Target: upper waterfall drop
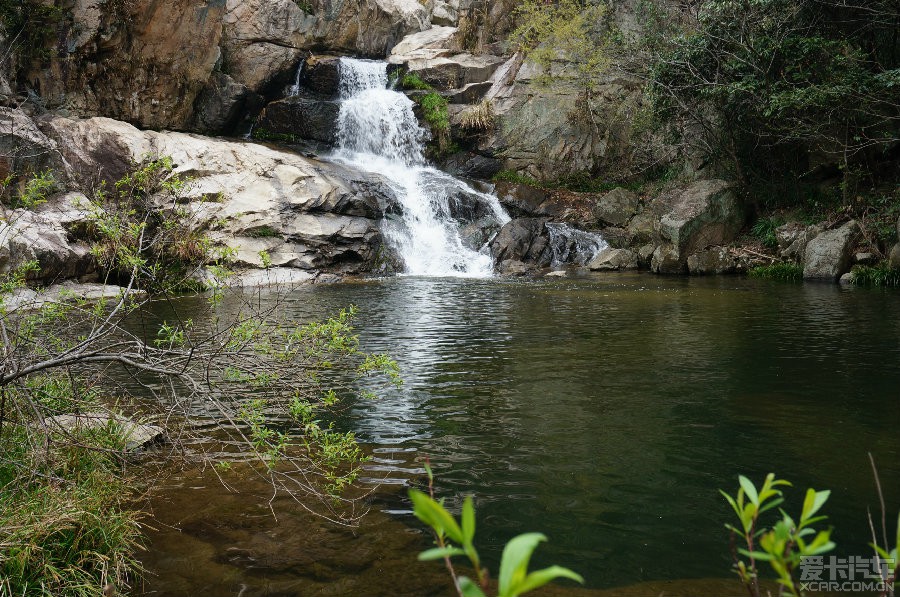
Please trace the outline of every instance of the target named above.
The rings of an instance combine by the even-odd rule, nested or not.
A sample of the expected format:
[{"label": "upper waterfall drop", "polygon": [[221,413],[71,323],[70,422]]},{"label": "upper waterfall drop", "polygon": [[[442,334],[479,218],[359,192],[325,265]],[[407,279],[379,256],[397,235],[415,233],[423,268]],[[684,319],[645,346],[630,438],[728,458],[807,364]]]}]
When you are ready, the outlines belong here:
[{"label": "upper waterfall drop", "polygon": [[340,58],[340,87],[341,101],[338,122],[336,159],[359,169],[384,175],[399,200],[400,217],[385,220],[383,228],[385,235],[404,262],[405,273],[414,275],[487,277],[494,273],[491,256],[481,249],[488,239],[472,233],[464,234],[462,229],[478,220],[482,227],[502,225],[510,219],[495,196],[477,191],[462,181],[426,165],[422,146],[430,134],[420,126],[413,111],[413,103],[406,95],[388,88],[387,63],[377,61]]}]

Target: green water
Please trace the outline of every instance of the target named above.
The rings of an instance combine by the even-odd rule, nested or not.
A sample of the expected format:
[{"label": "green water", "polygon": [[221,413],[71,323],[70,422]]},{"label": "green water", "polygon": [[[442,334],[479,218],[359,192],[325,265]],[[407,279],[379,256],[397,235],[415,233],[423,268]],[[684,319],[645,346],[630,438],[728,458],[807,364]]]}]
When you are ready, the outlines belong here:
[{"label": "green water", "polygon": [[646,587],[629,594],[660,594],[659,581],[679,580],[683,594],[711,594],[706,578],[729,578],[728,537],[722,526],[730,514],[717,489],[735,489],[738,473],[759,480],[770,470],[795,482],[797,496],[809,486],[834,490],[828,506],[840,555],[868,555],[866,507],[878,505],[866,452],[875,455],[893,519],[900,502],[900,294],[816,284],[782,284],[736,278],[664,278],[645,275],[608,275],[544,281],[396,278],[369,282],[305,287],[292,291],[280,308],[283,315],[307,320],[355,303],[360,309],[358,324],[364,350],[390,352],[400,363],[406,385],[376,402],[359,403],[339,425],[355,431],[375,456],[366,473],[368,480],[390,478],[371,503],[373,513],[358,530],[332,529],[313,521],[286,503],[274,522],[251,485],[241,494],[229,494],[211,479],[176,478],[156,501],[155,510],[163,522],[181,527],[155,532],[146,562],[154,574],[144,587],[155,594],[265,595],[444,595],[440,566],[415,562],[414,553],[428,545],[402,496],[402,484],[421,479],[423,456],[430,457],[438,477],[438,492],[454,503],[469,491],[476,496],[479,544],[494,570],[503,542],[520,531],[542,531],[551,538],[536,556],[536,565],[560,562],[584,574],[588,588]]}]

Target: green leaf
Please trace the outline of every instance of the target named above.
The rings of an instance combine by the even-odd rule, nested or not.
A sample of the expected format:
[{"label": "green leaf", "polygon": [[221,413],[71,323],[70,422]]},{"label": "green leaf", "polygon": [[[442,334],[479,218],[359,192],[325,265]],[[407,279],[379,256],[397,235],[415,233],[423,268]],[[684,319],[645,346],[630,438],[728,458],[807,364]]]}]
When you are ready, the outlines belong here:
[{"label": "green leaf", "polygon": [[422,552],[416,557],[420,561],[429,561],[441,559],[458,555],[466,555],[463,550],[453,546],[448,546],[442,547],[433,548]]},{"label": "green leaf", "polygon": [[831,492],[828,490],[817,492],[813,489],[809,488],[805,497],[802,509],[801,518],[801,523],[812,517],[825,503],[828,499]]},{"label": "green leaf", "polygon": [[478,585],[469,578],[461,575],[458,580],[458,585],[463,597],[485,597],[484,593]]},{"label": "green leaf", "polygon": [[464,501],[462,509],[461,518],[462,533],[463,539],[462,543],[465,545],[470,545],[473,541],[475,533],[475,516],[472,496],[467,496]]},{"label": "green leaf", "polygon": [[752,482],[746,477],[740,474],[739,479],[739,484],[744,491],[751,503],[758,508],[759,504],[759,497],[756,489]]},{"label": "green leaf", "polygon": [[522,594],[540,587],[558,578],[568,578],[584,585],[584,579],[578,574],[566,568],[558,566],[552,566],[541,570],[529,573],[521,584],[517,586],[515,591],[510,597]]},{"label": "green leaf", "polygon": [[427,495],[418,490],[410,489],[409,496],[413,504],[414,513],[421,521],[430,526],[440,535],[444,533],[452,540],[458,543],[462,543],[462,533],[458,524],[455,520],[445,508]]},{"label": "green leaf", "polygon": [[499,597],[514,597],[513,589],[525,579],[530,558],[539,543],[547,540],[546,536],[540,533],[525,533],[511,539],[504,548],[502,555],[498,581]]}]

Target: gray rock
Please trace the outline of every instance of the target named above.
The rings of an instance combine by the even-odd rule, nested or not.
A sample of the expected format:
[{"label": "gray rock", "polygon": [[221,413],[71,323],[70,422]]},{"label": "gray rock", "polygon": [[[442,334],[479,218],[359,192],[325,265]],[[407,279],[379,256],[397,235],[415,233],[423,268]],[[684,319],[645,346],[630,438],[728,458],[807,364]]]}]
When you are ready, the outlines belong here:
[{"label": "gray rock", "polygon": [[888,263],[890,268],[896,269],[900,269],[900,242],[897,242],[892,248],[889,254],[888,259]]},{"label": "gray rock", "polygon": [[686,269],[686,260],[682,258],[681,254],[676,247],[669,243],[665,243],[657,247],[654,251],[651,259],[650,268],[654,273],[665,274],[683,274]]},{"label": "gray rock", "polygon": [[900,218],[898,218],[897,227],[896,225],[897,231],[898,242],[899,240],[900,242]]},{"label": "gray rock", "polygon": [[546,217],[557,218],[561,216],[563,210],[559,204],[553,201],[549,193],[541,189],[527,185],[508,182],[497,182],[494,191],[501,204],[509,210],[514,216],[539,217]]},{"label": "gray rock", "polygon": [[[484,82],[467,84],[461,88],[447,92],[444,95],[450,104],[476,104],[483,98],[486,92],[490,89],[491,84],[488,80]],[[458,124],[458,123],[451,120],[451,124]],[[462,115],[462,109],[458,112]]]},{"label": "gray rock", "polygon": [[387,206],[397,202],[384,177],[359,172],[340,165],[317,161],[293,152],[255,143],[223,140],[182,133],[143,131],[125,123],[101,118],[82,120],[54,118],[47,121],[46,131],[64,150],[67,164],[76,172],[97,172],[110,182],[116,180],[132,161],[139,161],[146,155],[171,155],[177,173],[193,178],[184,195],[187,202],[184,206],[199,226],[210,228],[208,235],[214,242],[238,251],[244,263],[262,266],[258,251],[267,250],[275,264],[310,269],[331,269],[343,273],[366,271],[373,265],[383,241],[377,221]]},{"label": "gray rock", "polygon": [[648,211],[644,211],[632,217],[628,224],[627,231],[634,244],[648,243],[653,237],[658,227],[659,221],[658,217],[654,217],[652,213]]},{"label": "gray rock", "polygon": [[53,200],[53,205],[44,205],[40,212],[25,210],[16,210],[9,214],[5,222],[0,223],[0,271],[7,272],[20,266],[29,261],[37,261],[40,271],[29,273],[29,278],[47,281],[85,276],[96,271],[96,265],[89,245],[84,242],[70,239],[70,235],[63,223],[69,223],[65,218],[68,214],[62,211],[56,212],[53,208],[57,203]]},{"label": "gray rock", "polygon": [[853,257],[853,263],[856,264],[867,265],[871,265],[875,264],[879,260],[875,254],[868,252],[861,252],[859,253],[855,253]]},{"label": "gray rock", "polygon": [[58,431],[68,434],[106,428],[113,425],[126,441],[125,449],[128,452],[135,452],[165,440],[165,432],[162,427],[135,422],[121,415],[105,411],[95,411],[76,414],[67,414],[48,417],[43,420],[43,426],[51,431]]},{"label": "gray rock", "polygon": [[551,263],[552,255],[549,245],[549,238],[546,228],[547,218],[522,217],[514,219],[506,223],[490,243],[489,248],[494,261],[500,263],[509,260],[526,262],[538,267],[546,267]]},{"label": "gray rock", "polygon": [[744,224],[744,211],[742,205],[728,182],[721,180],[703,180],[671,192],[661,201],[669,207],[660,220],[660,234],[663,239],[669,241],[683,261],[690,254],[711,246],[725,244],[733,240]]},{"label": "gray rock", "polygon": [[431,21],[434,25],[443,26],[453,26],[457,24],[459,17],[457,10],[447,3],[442,0],[433,0],[431,11]]},{"label": "gray rock", "polygon": [[836,281],[844,273],[849,272],[852,256],[851,251],[859,233],[859,227],[855,221],[851,221],[836,229],[824,231],[807,243],[803,265],[804,269],[803,273],[804,279],[814,279]]},{"label": "gray rock", "polygon": [[468,151],[463,151],[452,155],[441,161],[441,168],[452,174],[459,176],[484,180],[488,180],[501,170],[502,166],[502,161],[496,158]]},{"label": "gray rock", "polygon": [[216,71],[211,77],[199,95],[195,103],[194,121],[192,125],[194,129],[211,134],[220,134],[232,132],[237,124],[250,109],[250,105],[255,105],[261,102],[262,98],[249,90],[246,86],[236,82],[228,75]]},{"label": "gray rock", "polygon": [[599,252],[592,260],[588,262],[587,267],[593,271],[605,271],[634,269],[638,269],[638,255],[633,251],[626,249],[607,248]]},{"label": "gray rock", "polygon": [[818,225],[810,225],[798,233],[789,237],[785,236],[785,242],[793,238],[788,246],[781,251],[781,256],[786,259],[803,263],[808,243],[822,232],[822,227]]},{"label": "gray rock", "polygon": [[454,27],[433,26],[429,29],[408,35],[393,47],[387,61],[391,64],[404,64],[412,60],[423,59],[430,59],[448,56],[459,51],[458,29]]},{"label": "gray rock", "polygon": [[652,257],[656,250],[657,246],[652,243],[647,243],[639,248],[637,252],[639,266],[650,270]]},{"label": "gray rock", "polygon": [[474,55],[466,53],[451,56],[411,60],[407,62],[407,67],[410,72],[414,73],[427,83],[440,90],[456,89],[470,84],[487,82],[503,61],[500,57],[488,55]]},{"label": "gray rock", "polygon": [[507,275],[521,276],[527,274],[529,270],[529,266],[518,260],[509,259],[501,262],[498,267],[498,271],[502,274]]},{"label": "gray rock", "polygon": [[803,236],[808,227],[798,222],[789,222],[776,228],[775,233],[779,251],[783,252]]},{"label": "gray rock", "polygon": [[315,55],[307,58],[304,64],[300,83],[302,87],[318,97],[325,99],[338,99],[340,92],[340,57]]},{"label": "gray rock", "polygon": [[260,115],[254,130],[254,136],[265,139],[267,135],[283,135],[330,144],[334,144],[340,106],[339,102],[303,96],[294,96],[269,103]]},{"label": "gray rock", "polygon": [[687,259],[687,267],[690,274],[695,275],[706,275],[732,273],[738,270],[738,260],[730,253],[726,247],[715,247],[690,255]]},{"label": "gray rock", "polygon": [[555,270],[549,272],[545,274],[545,277],[559,277],[559,278],[567,276],[567,272],[564,270]]},{"label": "gray rock", "polygon": [[604,195],[598,200],[596,205],[593,210],[593,216],[600,222],[617,226],[625,225],[637,211],[639,202],[639,198],[636,193],[620,187],[612,190]]},{"label": "gray rock", "polygon": [[853,282],[853,273],[848,272],[841,275],[838,281],[840,285],[851,285]]},{"label": "gray rock", "polygon": [[46,136],[26,114],[18,109],[0,107],[0,179],[12,174],[23,176],[50,168],[58,179],[63,173],[62,161],[56,143]]}]

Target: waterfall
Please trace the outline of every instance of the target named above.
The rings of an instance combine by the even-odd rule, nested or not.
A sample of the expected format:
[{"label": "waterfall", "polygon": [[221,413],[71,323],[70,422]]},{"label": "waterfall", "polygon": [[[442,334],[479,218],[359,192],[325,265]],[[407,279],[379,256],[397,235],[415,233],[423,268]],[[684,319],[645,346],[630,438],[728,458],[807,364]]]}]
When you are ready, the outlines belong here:
[{"label": "waterfall", "polygon": [[413,111],[413,102],[404,94],[388,89],[387,65],[383,62],[343,58],[340,62],[340,104],[335,159],[359,169],[383,175],[399,200],[399,216],[385,219],[383,230],[388,241],[404,261],[405,273],[414,275],[486,277],[493,274],[492,260],[485,247],[488,238],[466,229],[476,223],[480,230],[497,228],[510,219],[495,196],[477,191],[462,181],[427,165],[421,149],[430,134],[419,125]]}]

